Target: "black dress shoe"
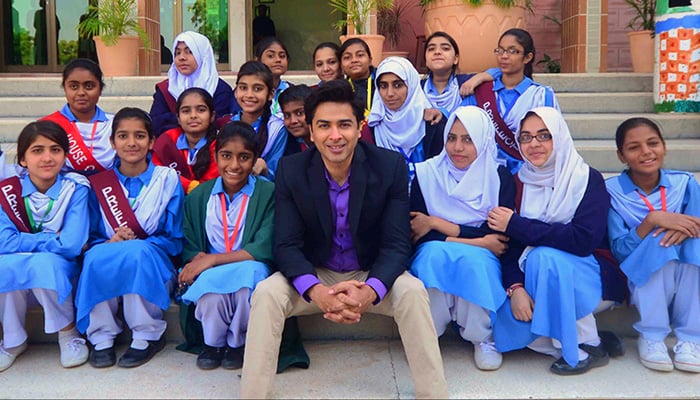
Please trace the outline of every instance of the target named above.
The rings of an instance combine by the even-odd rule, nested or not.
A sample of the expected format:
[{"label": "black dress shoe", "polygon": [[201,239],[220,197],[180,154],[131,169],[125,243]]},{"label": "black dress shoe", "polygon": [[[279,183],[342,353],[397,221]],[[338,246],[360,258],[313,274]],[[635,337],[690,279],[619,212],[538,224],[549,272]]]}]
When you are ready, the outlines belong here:
[{"label": "black dress shoe", "polygon": [[113,346],[105,349],[100,350],[96,350],[93,348],[89,356],[89,362],[93,367],[98,368],[104,368],[113,366],[116,362],[116,354]]},{"label": "black dress shoe", "polygon": [[196,364],[198,368],[205,370],[209,370],[217,368],[221,365],[224,355],[225,347],[215,347],[209,346],[205,344],[202,350],[199,354],[197,358]]},{"label": "black dress shoe", "polygon": [[148,341],[148,346],[146,349],[140,350],[129,347],[125,353],[120,358],[118,362],[118,367],[130,368],[137,367],[146,363],[165,346],[165,340],[162,336],[158,341]]},{"label": "black dress shoe", "polygon": [[226,349],[224,354],[222,363],[222,367],[226,369],[233,370],[242,368],[243,364],[244,347],[233,348],[226,345]]},{"label": "black dress shoe", "polygon": [[623,356],[625,352],[624,347],[622,342],[613,332],[609,331],[599,331],[599,336],[603,346],[609,356],[613,358]]},{"label": "black dress shoe", "polygon": [[550,370],[552,372],[559,375],[577,375],[582,374],[593,368],[607,365],[609,361],[608,355],[601,342],[600,346],[593,346],[585,344],[579,344],[579,348],[585,351],[590,356],[583,360],[578,362],[576,366],[572,367],[563,358],[560,358],[551,365]]}]

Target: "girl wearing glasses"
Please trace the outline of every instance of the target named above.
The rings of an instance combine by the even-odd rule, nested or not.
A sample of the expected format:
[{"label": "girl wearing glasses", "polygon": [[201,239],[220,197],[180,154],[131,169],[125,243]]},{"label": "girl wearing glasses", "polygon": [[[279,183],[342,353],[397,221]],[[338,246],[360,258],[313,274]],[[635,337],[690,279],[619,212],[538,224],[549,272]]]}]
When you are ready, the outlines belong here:
[{"label": "girl wearing glasses", "polygon": [[[608,217],[608,225],[611,248],[628,278],[632,301],[639,311],[640,319],[633,327],[639,332],[638,347],[641,363],[649,369],[671,372],[674,368],[689,372],[700,373],[700,186],[691,173],[662,169],[666,148],[660,129],[654,122],[645,118],[632,118],[619,125],[616,134],[617,156],[628,168],[618,176],[608,179],[606,183],[612,200],[612,208]],[[665,340],[672,326],[677,339],[671,360]]]},{"label": "girl wearing glasses", "polygon": [[499,159],[504,160],[508,168],[512,173],[516,173],[522,165],[522,158],[518,150],[514,134],[527,111],[537,107],[547,106],[560,109],[552,89],[532,81],[533,66],[536,53],[533,40],[530,34],[525,30],[514,28],[503,33],[494,52],[502,76],[496,78],[494,82],[486,82],[478,86],[472,95],[467,96],[460,105],[476,105],[486,110],[489,114],[496,129],[496,141],[498,145]]},{"label": "girl wearing glasses", "polygon": [[503,261],[503,283],[510,301],[499,310],[494,330],[495,341],[498,351],[509,351],[527,346],[536,351],[551,355],[557,359],[549,368],[553,373],[561,375],[583,374],[592,368],[607,364],[609,355],[599,337],[593,311],[610,305],[600,299],[622,301],[625,295],[624,286],[615,266],[607,260],[604,253],[595,250],[606,245],[606,224],[610,201],[602,175],[584,162],[575,149],[568,127],[559,111],[547,106],[528,111],[521,123],[517,139],[524,164],[516,176],[516,213],[505,207],[497,207],[488,212],[488,227],[510,237],[509,246],[517,255],[512,259]]}]

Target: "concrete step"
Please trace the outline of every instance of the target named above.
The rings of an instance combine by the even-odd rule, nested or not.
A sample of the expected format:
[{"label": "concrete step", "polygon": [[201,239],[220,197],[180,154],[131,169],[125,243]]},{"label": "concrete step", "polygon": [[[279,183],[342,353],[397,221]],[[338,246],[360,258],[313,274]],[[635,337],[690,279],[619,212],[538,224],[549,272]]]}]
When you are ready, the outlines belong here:
[{"label": "concrete step", "polygon": [[[653,101],[651,93],[643,92],[631,93],[561,93],[557,96],[562,112],[583,113],[653,113]],[[33,96],[29,97],[0,97],[0,109],[5,117],[23,117],[36,118],[53,112],[62,107],[67,102],[63,96]],[[102,95],[99,104],[105,111],[114,113],[124,106],[138,107],[148,111],[151,107],[153,99],[152,95]]]},{"label": "concrete step", "polygon": [[[608,365],[577,376],[559,377],[547,371],[554,359],[528,350],[505,353],[502,367],[497,371],[480,371],[475,367],[473,346],[458,339],[444,338],[439,340],[450,399],[516,399],[529,398],[626,399],[659,398],[696,399],[700,390],[698,375],[677,371],[662,373],[645,369],[639,361],[635,339],[625,338],[626,355],[610,360]],[[99,370],[86,365],[70,369],[60,368],[58,346],[54,343],[31,345],[12,367],[0,374],[3,398],[193,398],[230,399],[239,397],[241,370],[230,371],[222,368],[207,371],[199,370],[195,365],[196,356],[175,350],[175,344],[169,343],[164,350],[142,367],[131,369],[113,367]],[[305,341],[305,347],[311,359],[310,369],[306,370],[293,368],[275,376],[271,398],[327,399],[372,398],[403,399],[416,398],[403,346],[399,340],[373,340],[369,341]],[[125,351],[126,346],[122,345],[116,348],[118,357]],[[667,345],[672,347],[676,339],[668,338]]]},{"label": "concrete step", "polygon": [[[365,340],[396,339],[400,338],[397,327],[392,318],[375,314],[368,314],[363,317],[361,323],[354,325],[347,325],[337,324],[324,319],[321,314],[298,317],[300,330],[303,338],[310,340]],[[635,308],[624,305],[597,315],[599,330],[605,330],[612,331],[622,337],[637,337],[636,333],[631,325],[639,319]],[[26,326],[30,342],[37,343],[45,343],[55,341],[56,334],[46,334],[43,330],[43,310],[39,307],[33,307],[28,310]],[[184,340],[179,324],[179,305],[172,304],[164,315],[168,325],[166,332],[166,337],[168,341],[180,343]],[[125,333],[120,336],[120,342],[129,342],[129,335]],[[457,337],[458,335],[452,330],[448,330],[445,335]]]},{"label": "concrete step", "polygon": [[[585,74],[535,74],[534,79],[538,82],[553,87],[556,93],[577,92],[653,92],[653,74],[618,73]],[[63,96],[60,74],[50,75],[22,77],[0,75],[0,97],[12,97],[45,96],[50,95]],[[155,84],[166,78],[166,74],[159,76],[133,77],[119,77],[105,78],[105,87],[103,95],[107,96],[112,95],[122,96],[153,95]],[[303,83],[311,86],[319,81],[316,75],[307,70],[285,74],[284,79],[297,84]],[[219,73],[223,79],[233,86],[236,79],[235,73]]]},{"label": "concrete step", "polygon": [[[575,145],[579,153],[588,164],[600,171],[609,172],[621,171],[624,167],[617,157],[616,152],[616,148],[614,140],[576,140]],[[700,140],[687,139],[667,140],[667,152],[664,164],[665,168],[672,169],[690,171],[698,171],[700,166],[697,158],[700,153]]]},{"label": "concrete step", "polygon": [[590,114],[565,112],[564,115],[572,135],[576,140],[605,139],[614,139],[617,127],[625,120],[632,117],[645,117],[654,121],[661,127],[664,138],[668,141],[675,139],[700,139],[700,114],[686,113],[665,113],[657,114],[638,112],[632,112],[624,115],[612,113],[604,113]]},{"label": "concrete step", "polygon": [[558,92],[556,95],[560,108],[563,113],[584,113],[588,114],[595,113],[654,113],[654,107],[653,94],[650,92],[606,92],[584,93]]}]

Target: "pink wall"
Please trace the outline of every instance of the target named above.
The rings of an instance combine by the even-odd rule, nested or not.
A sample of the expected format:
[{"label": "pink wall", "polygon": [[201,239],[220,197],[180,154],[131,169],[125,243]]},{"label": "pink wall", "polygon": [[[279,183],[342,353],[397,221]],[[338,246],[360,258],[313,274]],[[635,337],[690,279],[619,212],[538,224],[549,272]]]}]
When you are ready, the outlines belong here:
[{"label": "pink wall", "polygon": [[[542,60],[545,53],[555,60],[561,58],[561,28],[559,24],[544,17],[549,16],[561,21],[561,0],[534,0],[533,13],[528,15],[528,31],[532,34],[537,50],[536,61]],[[631,8],[627,6],[624,0],[607,0],[609,12],[608,35],[608,71],[631,71],[631,62],[629,56],[629,45],[626,33],[629,29],[626,27],[633,14]],[[423,35],[424,31],[422,17],[422,8],[417,0],[394,0],[406,6],[403,16],[404,21],[399,50],[410,52],[409,58],[420,70],[424,63],[422,54],[416,57],[416,51],[417,43],[416,36]],[[540,65],[535,68],[536,71],[542,71],[544,67]],[[384,49],[388,49],[386,43]]]}]

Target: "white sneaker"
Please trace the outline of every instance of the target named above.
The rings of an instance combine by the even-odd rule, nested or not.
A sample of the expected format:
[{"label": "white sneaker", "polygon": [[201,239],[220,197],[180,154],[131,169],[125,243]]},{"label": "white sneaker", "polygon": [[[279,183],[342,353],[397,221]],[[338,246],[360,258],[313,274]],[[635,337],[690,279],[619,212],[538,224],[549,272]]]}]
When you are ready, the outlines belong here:
[{"label": "white sneaker", "polygon": [[88,349],[83,338],[76,337],[64,342],[59,341],[60,355],[60,359],[61,365],[65,368],[75,367],[83,364],[87,361],[89,353]]},{"label": "white sneaker", "polygon": [[474,344],[474,354],[476,366],[481,370],[496,370],[500,368],[502,364],[502,354],[496,350],[494,342],[482,342],[478,344]]},{"label": "white sneaker", "polygon": [[637,343],[641,363],[646,367],[653,370],[669,372],[673,370],[673,363],[668,353],[668,349],[663,341],[657,341],[647,340],[640,336]]},{"label": "white sneaker", "polygon": [[691,372],[700,373],[700,345],[696,343],[684,341],[679,341],[673,348],[675,354],[674,357],[674,365],[676,369]]},{"label": "white sneaker", "polygon": [[19,346],[13,348],[7,349],[3,346],[3,342],[0,340],[0,372],[1,372],[9,368],[14,362],[16,358],[24,352],[27,348],[27,343],[26,341]]}]

